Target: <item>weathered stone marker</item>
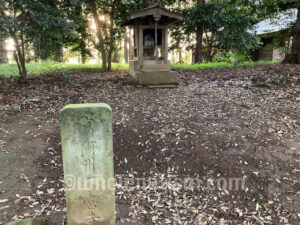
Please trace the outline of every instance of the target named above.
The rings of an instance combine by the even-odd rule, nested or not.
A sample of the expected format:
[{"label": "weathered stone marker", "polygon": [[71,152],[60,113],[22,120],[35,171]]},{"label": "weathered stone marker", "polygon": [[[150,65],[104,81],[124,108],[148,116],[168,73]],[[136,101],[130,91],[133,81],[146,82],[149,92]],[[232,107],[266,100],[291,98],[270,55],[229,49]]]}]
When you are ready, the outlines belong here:
[{"label": "weathered stone marker", "polygon": [[112,126],[112,115],[111,108],[105,104],[83,104],[81,105],[69,105],[63,108],[60,114],[61,135],[62,139],[63,159],[65,186],[67,202],[68,225],[108,225],[115,224],[115,199],[113,161]]}]

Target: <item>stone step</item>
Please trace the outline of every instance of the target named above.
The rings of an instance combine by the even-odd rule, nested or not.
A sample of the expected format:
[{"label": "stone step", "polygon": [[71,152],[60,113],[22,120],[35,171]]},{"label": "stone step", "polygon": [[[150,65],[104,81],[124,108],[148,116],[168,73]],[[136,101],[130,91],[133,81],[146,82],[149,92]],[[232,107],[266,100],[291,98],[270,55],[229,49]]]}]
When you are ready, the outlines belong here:
[{"label": "stone step", "polygon": [[178,85],[149,85],[148,87],[149,89],[164,88],[178,88]]},{"label": "stone step", "polygon": [[154,71],[165,72],[170,71],[171,69],[170,65],[166,64],[155,64],[153,65],[143,65],[141,69],[142,72],[156,72]]}]

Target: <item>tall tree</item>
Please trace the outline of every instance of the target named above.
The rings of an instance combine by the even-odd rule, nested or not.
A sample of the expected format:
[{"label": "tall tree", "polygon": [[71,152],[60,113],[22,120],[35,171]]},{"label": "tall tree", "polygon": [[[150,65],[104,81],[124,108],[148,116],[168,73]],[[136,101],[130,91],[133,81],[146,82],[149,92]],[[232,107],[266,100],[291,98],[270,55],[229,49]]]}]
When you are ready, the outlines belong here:
[{"label": "tall tree", "polygon": [[[204,25],[201,21],[197,24],[196,35],[196,40],[195,57],[195,63],[202,63],[203,59],[203,53],[202,55],[203,49],[203,37],[204,29]],[[197,8],[200,9],[204,6],[205,2],[205,0],[197,0]]]},{"label": "tall tree", "polygon": [[108,54],[108,70],[111,71],[112,67],[112,55],[115,49],[116,44],[115,41],[116,30],[114,27],[116,20],[115,16],[117,15],[117,4],[121,3],[121,1],[119,0],[111,0],[109,15],[109,26],[110,24],[109,30],[110,36]]},{"label": "tall tree", "polygon": [[[34,48],[36,54],[39,59],[46,60],[51,60],[61,62],[63,59],[63,48],[70,37],[68,36],[74,36],[74,24],[70,23],[71,19],[68,14],[68,9],[72,5],[68,5],[68,1],[54,0],[44,0],[43,3],[44,12],[43,11],[40,13],[44,13],[44,22],[48,25],[41,24],[41,26],[37,26],[30,35]],[[75,2],[78,0],[74,0],[71,2]],[[46,29],[50,27],[52,29]],[[35,30],[38,29],[38,32]],[[78,26],[76,23],[76,27]]]},{"label": "tall tree", "polygon": [[101,54],[102,62],[102,69],[105,71],[110,71],[112,67],[113,54],[118,48],[117,42],[123,38],[125,33],[125,29],[121,27],[121,23],[128,13],[140,8],[142,1],[138,0],[128,1],[130,0],[86,0],[85,2],[94,20],[95,25],[96,29],[96,34],[98,41],[97,46]]},{"label": "tall tree", "polygon": [[[101,53],[102,61],[102,69],[105,71],[110,71],[112,63],[112,55],[114,50],[115,42],[115,32],[116,34],[115,26],[117,22],[118,8],[123,2],[120,0],[111,0],[107,1],[101,0],[92,0],[87,2],[90,10],[93,17],[96,28],[96,30],[98,41],[98,45]],[[100,15],[106,19],[101,20]]]},{"label": "tall tree", "polygon": [[89,56],[91,56],[91,52],[89,48],[89,44],[92,43],[92,36],[90,28],[89,14],[89,10],[87,10],[80,0],[74,0],[67,3],[65,9],[68,13],[68,17],[75,25],[75,35],[70,36],[69,34],[68,39],[65,39],[65,44],[67,47],[71,47],[71,51],[74,52],[78,52],[80,55],[81,63],[85,64]]},{"label": "tall tree", "polygon": [[88,1],[89,8],[93,17],[95,25],[97,37],[98,38],[100,53],[101,51],[102,63],[102,70],[106,71],[107,69],[107,56],[105,48],[103,33],[104,32],[103,30],[102,23],[100,19],[100,15],[98,9],[98,2],[94,0],[90,0],[92,1]]},{"label": "tall tree", "polygon": [[[38,34],[48,34],[50,37],[58,32],[65,35],[69,34],[73,30],[73,26],[67,19],[62,11],[58,9],[60,8],[52,5],[59,5],[63,3],[62,1],[58,0],[41,1],[23,0],[0,0],[0,31],[2,30],[10,35],[14,43],[15,47],[14,57],[19,70],[20,81],[26,81],[27,76],[26,61],[26,45],[34,42],[36,43],[40,35]],[[57,56],[61,54],[59,52]]]},{"label": "tall tree", "polygon": [[14,57],[16,61],[19,70],[20,80],[25,81],[26,80],[27,72],[25,64],[26,60],[25,59],[25,46],[24,29],[29,25],[25,23],[29,21],[30,13],[24,8],[27,6],[28,2],[23,1],[19,2],[12,1],[8,1],[4,2],[3,0],[0,3],[0,29],[4,32],[8,32],[15,45],[16,50],[14,53]]},{"label": "tall tree", "polygon": [[[221,50],[227,51],[232,50],[236,52],[246,54],[252,48],[258,46],[259,40],[257,36],[248,32],[248,30],[252,27],[253,19],[248,15],[246,10],[240,7],[237,7],[229,2],[225,1],[210,0],[205,2],[200,8],[196,5],[184,8],[181,10],[184,15],[184,21],[178,28],[174,27],[171,34],[175,41],[183,42],[184,40],[188,45],[188,49],[192,49],[195,55],[195,58],[198,57],[198,62],[196,59],[194,63],[199,63],[199,51],[195,53],[199,47],[202,49],[201,54],[202,62],[204,57],[207,61],[212,61],[217,52]],[[199,35],[199,24],[203,32],[201,31],[202,35]],[[183,29],[183,33],[179,31]],[[173,47],[177,48],[174,44]],[[177,47],[179,46],[177,42]]]},{"label": "tall tree", "polygon": [[186,38],[185,36],[185,32],[183,28],[183,23],[182,21],[177,23],[173,25],[172,24],[171,31],[172,31],[170,35],[171,37],[171,44],[169,48],[169,51],[177,51],[178,53],[179,61],[177,62],[182,63],[183,63],[182,56],[182,48],[181,48],[185,43]]},{"label": "tall tree", "polygon": [[6,35],[2,32],[0,32],[0,64],[5,63],[9,62],[8,61],[6,47],[6,45],[5,40],[6,42],[7,35]]}]

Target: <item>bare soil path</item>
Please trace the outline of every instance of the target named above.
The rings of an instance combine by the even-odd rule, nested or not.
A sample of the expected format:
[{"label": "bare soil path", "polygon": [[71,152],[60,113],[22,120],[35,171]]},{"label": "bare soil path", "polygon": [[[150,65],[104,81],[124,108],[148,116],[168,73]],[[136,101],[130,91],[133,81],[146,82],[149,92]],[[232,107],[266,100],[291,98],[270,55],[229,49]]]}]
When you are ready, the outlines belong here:
[{"label": "bare soil path", "polygon": [[[300,224],[300,66],[289,65],[259,66],[249,68],[193,71],[180,71],[180,87],[175,89],[157,89],[139,88],[132,81],[126,72],[119,72],[92,74],[79,74],[68,77],[60,75],[32,77],[27,84],[16,84],[8,80],[0,80],[0,224],[4,224],[14,218],[40,217],[47,218],[48,224],[64,224],[66,215],[58,115],[59,109],[68,104],[105,102],[112,107],[114,119],[114,136],[115,168],[116,177],[140,178],[169,180],[161,185],[167,188],[156,189],[151,183],[147,189],[141,189],[135,184],[131,184],[131,189],[118,184],[116,194],[118,224]],[[202,183],[192,190],[176,188],[173,178],[198,178]],[[220,180],[227,181],[234,178],[242,179],[246,185],[233,191],[225,185],[217,185]]]}]

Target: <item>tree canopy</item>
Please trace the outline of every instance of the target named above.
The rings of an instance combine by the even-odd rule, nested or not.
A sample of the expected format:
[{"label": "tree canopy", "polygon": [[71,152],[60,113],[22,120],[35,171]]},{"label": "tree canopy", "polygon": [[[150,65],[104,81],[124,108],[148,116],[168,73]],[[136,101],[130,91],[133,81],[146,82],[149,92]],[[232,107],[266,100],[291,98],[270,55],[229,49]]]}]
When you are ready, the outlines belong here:
[{"label": "tree canopy", "polygon": [[[0,0],[0,32],[11,37],[15,46],[14,57],[19,69],[21,80],[26,80],[26,62],[30,60],[47,60],[62,61],[65,47],[74,52],[78,52],[82,63],[86,62],[92,51],[98,51],[101,56],[103,70],[111,70],[111,64],[121,47],[121,43],[125,36],[125,29],[120,25],[128,14],[143,7],[143,0],[137,0],[132,1],[126,0],[67,0],[63,1],[58,0],[33,1],[29,0]],[[204,60],[211,62],[218,52],[232,52],[247,55],[251,49],[257,48],[260,44],[259,38],[253,33],[249,32],[254,24],[279,12],[287,9],[297,7],[299,1],[295,0],[203,0],[162,0],[162,5],[184,14],[184,21],[173,25],[171,34],[172,40],[172,45],[170,49],[180,51],[182,44],[193,50],[195,63],[200,63]],[[299,33],[299,18],[294,30],[295,38]],[[299,51],[297,47],[293,47],[294,55]],[[91,29],[91,24],[95,25],[95,30]],[[29,55],[33,50],[34,56]]]}]

